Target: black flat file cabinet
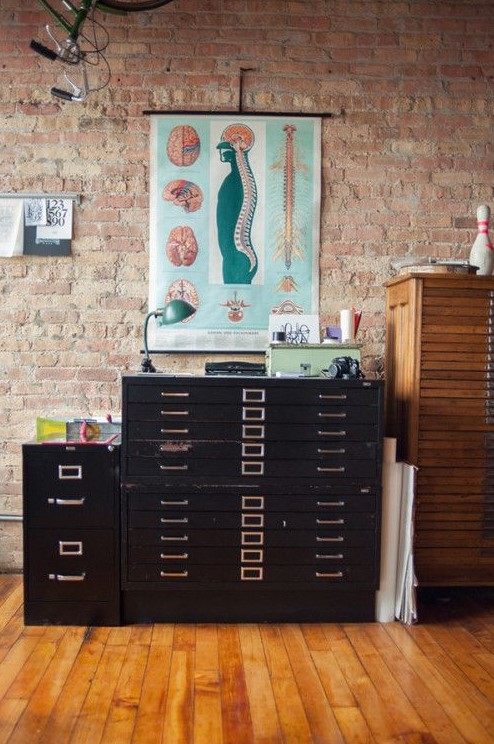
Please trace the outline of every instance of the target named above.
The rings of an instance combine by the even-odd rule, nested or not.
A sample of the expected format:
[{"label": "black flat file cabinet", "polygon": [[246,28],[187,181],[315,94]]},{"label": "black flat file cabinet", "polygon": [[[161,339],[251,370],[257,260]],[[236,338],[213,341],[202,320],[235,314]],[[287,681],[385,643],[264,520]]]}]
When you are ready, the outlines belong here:
[{"label": "black flat file cabinet", "polygon": [[383,383],[378,381],[313,378],[200,377],[144,374],[123,377],[123,433],[121,466],[122,544],[122,622],[258,622],[369,621],[375,619],[375,594],[379,580]]},{"label": "black flat file cabinet", "polygon": [[93,444],[43,444],[23,444],[24,551],[24,616],[27,625],[61,624],[68,625],[119,625],[121,620],[120,614],[119,471],[120,447],[115,445]]}]

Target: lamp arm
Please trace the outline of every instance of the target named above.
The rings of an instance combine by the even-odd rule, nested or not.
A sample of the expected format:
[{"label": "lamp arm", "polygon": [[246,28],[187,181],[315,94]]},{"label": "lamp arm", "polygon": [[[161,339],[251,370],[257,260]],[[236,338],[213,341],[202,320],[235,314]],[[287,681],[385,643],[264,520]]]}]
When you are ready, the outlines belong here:
[{"label": "lamp arm", "polygon": [[141,363],[141,372],[154,372],[156,371],[153,365],[149,356],[148,341],[148,327],[149,321],[151,317],[158,317],[158,313],[156,311],[152,311],[147,314],[145,319],[144,326],[144,332],[143,336],[144,346],[144,357]]}]

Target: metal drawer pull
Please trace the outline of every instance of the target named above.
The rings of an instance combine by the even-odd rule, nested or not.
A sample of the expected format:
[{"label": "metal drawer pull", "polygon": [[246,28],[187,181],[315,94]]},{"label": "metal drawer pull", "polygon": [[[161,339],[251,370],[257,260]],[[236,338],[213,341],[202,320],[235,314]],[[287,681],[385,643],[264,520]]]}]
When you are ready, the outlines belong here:
[{"label": "metal drawer pull", "polygon": [[190,412],[186,410],[187,411],[175,411],[171,410],[169,411],[165,410],[161,410],[161,415],[166,416],[188,416]]},{"label": "metal drawer pull", "polygon": [[341,525],[345,524],[345,519],[341,518],[338,519],[332,520],[330,520],[316,519],[316,524],[321,525]]},{"label": "metal drawer pull", "polygon": [[265,402],[266,394],[266,389],[250,389],[244,388],[242,392],[242,402],[250,403],[254,402],[259,403]]},{"label": "metal drawer pull", "polygon": [[346,400],[348,396],[347,396],[346,392],[342,394],[337,395],[325,394],[319,394],[319,399],[324,400]]},{"label": "metal drawer pull", "polygon": [[160,465],[160,469],[164,471],[187,471],[188,469],[188,465],[184,464],[186,465],[179,465],[175,466],[167,465]]},{"label": "metal drawer pull", "polygon": [[83,555],[83,545],[82,541],[73,542],[65,541],[59,541],[59,556],[79,556]]},{"label": "metal drawer pull", "polygon": [[189,433],[189,429],[185,428],[181,429],[161,429],[160,432],[162,434],[187,434]]},{"label": "metal drawer pull", "polygon": [[159,451],[172,454],[181,454],[188,453],[194,448],[191,442],[186,443],[186,442],[169,441],[164,443],[159,446]]},{"label": "metal drawer pull", "polygon": [[344,554],[338,553],[340,554],[316,554],[316,559],[340,560],[344,559]]},{"label": "metal drawer pull", "polygon": [[260,407],[253,407],[249,408],[243,407],[242,410],[242,421],[265,421],[265,409]]},{"label": "metal drawer pull", "polygon": [[190,502],[186,499],[182,500],[175,500],[177,501],[169,500],[162,500],[160,501],[160,505],[165,506],[188,506]]},{"label": "metal drawer pull", "polygon": [[50,498],[47,499],[48,504],[52,505],[61,506],[83,506],[85,501],[85,497],[78,499],[72,499]]},{"label": "metal drawer pull", "polygon": [[58,465],[58,478],[61,480],[71,480],[75,479],[80,480],[82,479],[82,465]]},{"label": "metal drawer pull", "polygon": [[160,559],[165,560],[187,560],[189,556],[188,557],[188,553],[176,554],[165,554],[161,553],[160,555]]},{"label": "metal drawer pull", "polygon": [[248,549],[241,549],[241,563],[262,563],[263,559],[263,549],[256,550]]},{"label": "metal drawer pull", "polygon": [[318,472],[345,472],[345,466],[333,467],[322,467],[318,466],[317,469]]},{"label": "metal drawer pull", "polygon": [[191,395],[190,394],[189,392],[178,392],[162,391],[161,394],[162,397],[181,398],[187,398]]},{"label": "metal drawer pull", "polygon": [[347,449],[343,448],[331,449],[324,449],[318,448],[317,451],[318,454],[345,454]]},{"label": "metal drawer pull", "polygon": [[247,439],[263,439],[265,436],[265,427],[262,425],[247,425],[243,424],[242,427],[242,438]]},{"label": "metal drawer pull", "polygon": [[250,545],[262,546],[264,543],[264,532],[242,532],[241,535],[241,545],[252,546]]},{"label": "metal drawer pull", "polygon": [[79,575],[73,575],[53,574],[49,574],[48,579],[63,582],[78,582],[85,581],[86,577],[86,573],[83,573]]},{"label": "metal drawer pull", "polygon": [[259,510],[264,510],[264,496],[242,496],[242,509]]},{"label": "metal drawer pull", "polygon": [[243,513],[241,521],[242,523],[242,528],[260,528],[264,527],[264,514],[247,514]]},{"label": "metal drawer pull", "polygon": [[336,507],[341,507],[345,506],[345,501],[336,501],[330,502],[332,501],[324,502],[318,501],[316,506],[322,506],[327,507],[325,506]]},{"label": "metal drawer pull", "polygon": [[264,475],[264,462],[256,462],[242,461],[241,468],[241,475]]},{"label": "metal drawer pull", "polygon": [[343,573],[342,571],[334,572],[317,572],[316,570],[316,577],[321,578],[341,578],[343,577]]},{"label": "metal drawer pull", "polygon": [[165,536],[161,535],[160,538],[161,541],[183,542],[187,542],[189,538],[188,535],[180,536]]},{"label": "metal drawer pull", "polygon": [[189,521],[187,517],[183,517],[185,518],[172,519],[164,518],[160,518],[160,523],[165,524],[188,524]]},{"label": "metal drawer pull", "polygon": [[169,572],[161,571],[160,574],[161,578],[184,578],[188,577],[188,572],[189,571],[185,570],[181,572]]},{"label": "metal drawer pull", "polygon": [[256,581],[263,580],[263,567],[247,567],[241,566],[241,580],[244,581],[251,580]]},{"label": "metal drawer pull", "polygon": [[318,412],[318,416],[322,418],[346,418],[347,414],[346,412],[330,413],[322,412]]},{"label": "metal drawer pull", "polygon": [[346,430],[334,431],[336,432],[328,431],[318,430],[317,434],[320,436],[332,436],[345,437],[347,434]]},{"label": "metal drawer pull", "polygon": [[264,443],[250,443],[242,442],[241,453],[241,457],[264,457],[265,453],[264,448]]},{"label": "metal drawer pull", "polygon": [[316,536],[316,541],[319,542],[334,542],[339,543],[344,542],[344,538],[343,536],[331,537],[324,537]]}]

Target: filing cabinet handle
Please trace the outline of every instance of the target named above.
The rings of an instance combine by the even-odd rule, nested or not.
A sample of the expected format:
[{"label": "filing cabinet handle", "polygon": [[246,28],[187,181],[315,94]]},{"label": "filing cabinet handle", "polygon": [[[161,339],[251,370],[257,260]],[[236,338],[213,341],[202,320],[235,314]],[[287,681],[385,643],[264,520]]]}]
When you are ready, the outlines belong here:
[{"label": "filing cabinet handle", "polygon": [[336,542],[340,543],[344,541],[344,537],[343,536],[331,537],[324,537],[316,536],[316,541],[319,542]]},{"label": "filing cabinet handle", "polygon": [[182,518],[174,519],[160,518],[160,523],[165,524],[188,524],[188,519],[189,518],[186,517]]},{"label": "filing cabinet handle", "polygon": [[171,410],[169,411],[165,410],[161,410],[161,415],[164,416],[188,416],[190,412],[187,410],[181,410],[175,411]]},{"label": "filing cabinet handle", "polygon": [[167,465],[160,465],[160,469],[166,471],[187,471],[188,469],[188,465],[184,464],[186,465],[179,465],[175,466]]},{"label": "filing cabinet handle", "polygon": [[316,570],[316,577],[321,578],[341,578],[343,577],[343,573],[342,571],[334,572],[317,572]]},{"label": "filing cabinet handle", "polygon": [[347,434],[346,430],[341,430],[333,432],[331,431],[318,430],[317,434],[320,436],[332,436],[345,437]]},{"label": "filing cabinet handle", "polygon": [[177,453],[177,449],[180,454],[189,453],[192,449],[192,444],[188,443],[180,442],[182,443],[174,442],[163,443],[159,447],[159,452]]},{"label": "filing cabinet handle", "polygon": [[59,556],[79,556],[83,555],[83,545],[82,541],[59,541]]},{"label": "filing cabinet handle", "polygon": [[345,466],[331,467],[322,467],[318,466],[317,469],[318,472],[345,472]]},{"label": "filing cabinet handle", "polygon": [[326,560],[324,559],[333,560],[342,560],[344,556],[342,553],[338,553],[340,554],[316,554],[316,559],[321,559]]},{"label": "filing cabinet handle", "polygon": [[316,524],[321,525],[341,525],[345,524],[345,519],[341,518],[338,519],[332,520],[330,520],[316,519]]},{"label": "filing cabinet handle", "polygon": [[160,500],[160,505],[165,506],[188,506],[190,502],[186,499],[182,500]]},{"label": "filing cabinet handle", "polygon": [[346,412],[340,412],[336,413],[332,412],[320,412],[319,411],[318,416],[322,418],[346,418],[347,414]]},{"label": "filing cabinet handle", "polygon": [[184,578],[188,577],[188,572],[189,571],[185,570],[181,572],[169,572],[161,571],[160,574],[161,578]]},{"label": "filing cabinet handle", "polygon": [[319,399],[324,400],[347,400],[347,396],[348,397],[346,393],[341,393],[343,394],[319,394]]},{"label": "filing cabinet handle", "polygon": [[189,392],[180,392],[162,391],[161,394],[162,397],[179,398],[187,398],[191,395],[190,394]]},{"label": "filing cabinet handle", "polygon": [[339,500],[341,501],[331,501],[325,502],[319,501],[317,502],[317,506],[341,507],[345,506],[345,501]]},{"label": "filing cabinet handle", "polygon": [[160,540],[164,542],[166,541],[185,542],[189,540],[188,535],[180,536],[166,536],[160,535]]},{"label": "filing cabinet handle", "polygon": [[48,504],[52,505],[61,506],[83,506],[85,502],[85,497],[78,499],[72,499],[50,498],[47,499]]},{"label": "filing cabinet handle", "polygon": [[159,557],[163,560],[187,560],[189,556],[188,557],[188,553],[176,554],[167,554],[161,553]]},{"label": "filing cabinet handle", "polygon": [[318,454],[345,454],[346,452],[346,448],[326,449],[318,448],[317,451]]},{"label": "filing cabinet handle", "polygon": [[58,476],[59,480],[82,480],[82,465],[58,465]]},{"label": "filing cabinet handle", "polygon": [[83,574],[75,575],[53,574],[49,574],[48,579],[63,582],[81,582],[86,580],[86,573],[81,573]]},{"label": "filing cabinet handle", "polygon": [[189,433],[189,429],[185,428],[181,429],[161,429],[160,432],[162,434],[185,434],[185,435]]}]

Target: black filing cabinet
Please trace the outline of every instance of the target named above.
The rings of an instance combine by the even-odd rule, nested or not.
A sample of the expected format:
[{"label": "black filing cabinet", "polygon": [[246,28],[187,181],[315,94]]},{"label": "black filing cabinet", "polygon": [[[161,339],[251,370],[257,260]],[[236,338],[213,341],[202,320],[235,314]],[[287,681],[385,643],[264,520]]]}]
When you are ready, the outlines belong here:
[{"label": "black filing cabinet", "polygon": [[42,444],[23,444],[24,551],[24,611],[26,624],[36,625],[51,624],[78,625],[116,625],[120,624],[119,521],[119,468],[120,446],[111,444]]},{"label": "black filing cabinet", "polygon": [[375,594],[379,579],[382,434],[382,383],[378,381],[313,378],[257,378],[138,375],[123,378],[122,508],[122,610],[124,622],[373,621]]}]

